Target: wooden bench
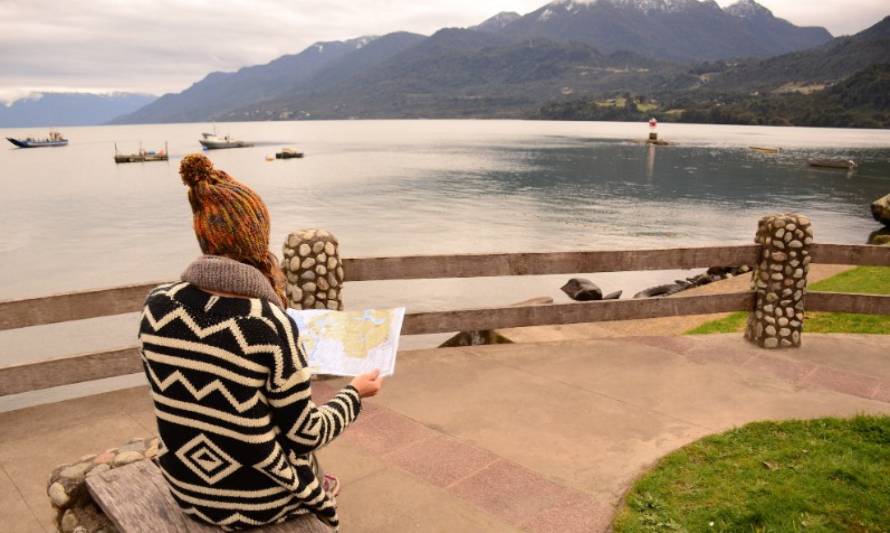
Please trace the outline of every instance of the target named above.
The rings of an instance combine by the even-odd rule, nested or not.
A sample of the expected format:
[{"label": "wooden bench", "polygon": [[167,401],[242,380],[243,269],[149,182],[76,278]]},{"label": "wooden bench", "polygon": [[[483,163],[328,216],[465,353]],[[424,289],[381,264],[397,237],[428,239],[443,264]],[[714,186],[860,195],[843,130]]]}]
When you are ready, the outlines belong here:
[{"label": "wooden bench", "polygon": [[[132,464],[87,477],[86,482],[89,492],[96,503],[121,533],[219,533],[222,529],[198,523],[183,513],[170,494],[166,482],[157,466],[150,461],[139,461]],[[268,533],[330,533],[334,531],[317,520],[296,519],[282,524],[257,528],[250,531]]]}]

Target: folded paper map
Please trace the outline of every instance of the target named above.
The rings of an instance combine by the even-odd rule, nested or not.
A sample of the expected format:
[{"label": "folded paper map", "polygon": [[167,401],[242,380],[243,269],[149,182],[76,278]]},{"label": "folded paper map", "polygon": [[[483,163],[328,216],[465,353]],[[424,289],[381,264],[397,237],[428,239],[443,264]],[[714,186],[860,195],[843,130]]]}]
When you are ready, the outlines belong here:
[{"label": "folded paper map", "polygon": [[288,309],[287,313],[295,320],[299,330],[300,341],[311,371],[315,374],[352,376],[378,369],[384,377],[393,375],[401,328],[404,317],[405,307],[391,309],[377,309],[358,311],[305,310]]}]

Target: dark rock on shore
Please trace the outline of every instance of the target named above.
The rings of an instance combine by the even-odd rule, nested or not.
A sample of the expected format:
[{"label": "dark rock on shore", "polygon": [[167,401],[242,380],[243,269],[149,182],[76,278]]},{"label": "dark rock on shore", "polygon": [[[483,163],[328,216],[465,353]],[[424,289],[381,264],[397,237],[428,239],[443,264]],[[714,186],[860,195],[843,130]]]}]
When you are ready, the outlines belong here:
[{"label": "dark rock on shore", "polygon": [[740,274],[750,272],[750,267],[746,265],[742,265],[738,267],[711,267],[704,273],[690,277],[684,280],[677,280],[672,284],[660,285],[643,290],[634,295],[634,298],[647,298],[668,296],[692,288],[708,284],[717,281],[730,278]]},{"label": "dark rock on shore", "polygon": [[886,227],[875,231],[870,234],[868,239],[867,244],[872,245],[890,246],[890,227]]},{"label": "dark rock on shore", "polygon": [[572,278],[560,289],[574,301],[597,301],[603,299],[603,292],[597,285],[589,280],[582,278]]},{"label": "dark rock on shore", "polygon": [[871,205],[871,211],[874,219],[888,227],[890,227],[890,193],[874,201]]},{"label": "dark rock on shore", "polygon": [[673,284],[666,284],[653,287],[641,291],[634,295],[634,299],[668,296],[686,289],[689,286],[683,286],[675,283]]}]

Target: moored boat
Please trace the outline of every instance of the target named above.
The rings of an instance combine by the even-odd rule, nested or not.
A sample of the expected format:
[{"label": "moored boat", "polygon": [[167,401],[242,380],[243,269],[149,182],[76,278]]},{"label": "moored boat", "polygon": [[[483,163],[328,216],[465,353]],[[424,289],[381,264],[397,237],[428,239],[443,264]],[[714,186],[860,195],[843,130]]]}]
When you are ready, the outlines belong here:
[{"label": "moored boat", "polygon": [[56,131],[50,131],[48,137],[42,139],[29,137],[22,139],[7,137],[7,140],[16,146],[20,148],[54,147],[65,146],[68,144],[68,140],[62,136],[62,134]]},{"label": "moored boat", "polygon": [[200,144],[206,149],[220,149],[244,147],[252,147],[253,143],[248,142],[235,139],[229,135],[219,136],[215,133],[209,133],[205,132],[201,134],[203,138],[199,140]]},{"label": "moored boat", "polygon": [[168,153],[167,144],[166,141],[164,149],[155,151],[153,150],[144,150],[141,146],[138,152],[131,154],[122,154],[118,152],[117,146],[115,142],[115,153],[114,157],[115,163],[131,163],[140,162],[167,161],[169,158]]},{"label": "moored boat", "polygon": [[754,151],[773,154],[781,152],[781,148],[766,147],[756,146],[750,146],[749,148]]},{"label": "moored boat", "polygon": [[275,154],[276,159],[280,159],[301,158],[305,155],[301,152],[291,148],[284,148],[280,151]]},{"label": "moored boat", "polygon": [[857,163],[852,160],[828,159],[817,159],[808,161],[810,167],[851,170],[857,168]]}]

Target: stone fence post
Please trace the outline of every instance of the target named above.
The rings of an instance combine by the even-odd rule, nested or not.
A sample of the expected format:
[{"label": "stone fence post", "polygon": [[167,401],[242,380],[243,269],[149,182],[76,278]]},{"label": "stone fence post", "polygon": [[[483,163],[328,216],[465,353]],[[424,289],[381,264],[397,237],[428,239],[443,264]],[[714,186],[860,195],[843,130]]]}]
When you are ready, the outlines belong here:
[{"label": "stone fence post", "polygon": [[342,310],[343,306],[341,290],[344,278],[344,273],[340,259],[338,241],[331,233],[320,229],[309,229],[292,232],[285,241],[283,248],[283,269],[287,279],[286,293],[289,307],[297,309],[323,309]]},{"label": "stone fence post", "polygon": [[752,285],[755,294],[753,311],[748,319],[745,337],[751,342],[761,347],[770,349],[800,346],[804,315],[804,300],[810,261],[809,250],[813,237],[810,218],[796,214],[778,214],[764,217],[760,220],[755,242],[762,246],[762,255],[753,272]]}]

